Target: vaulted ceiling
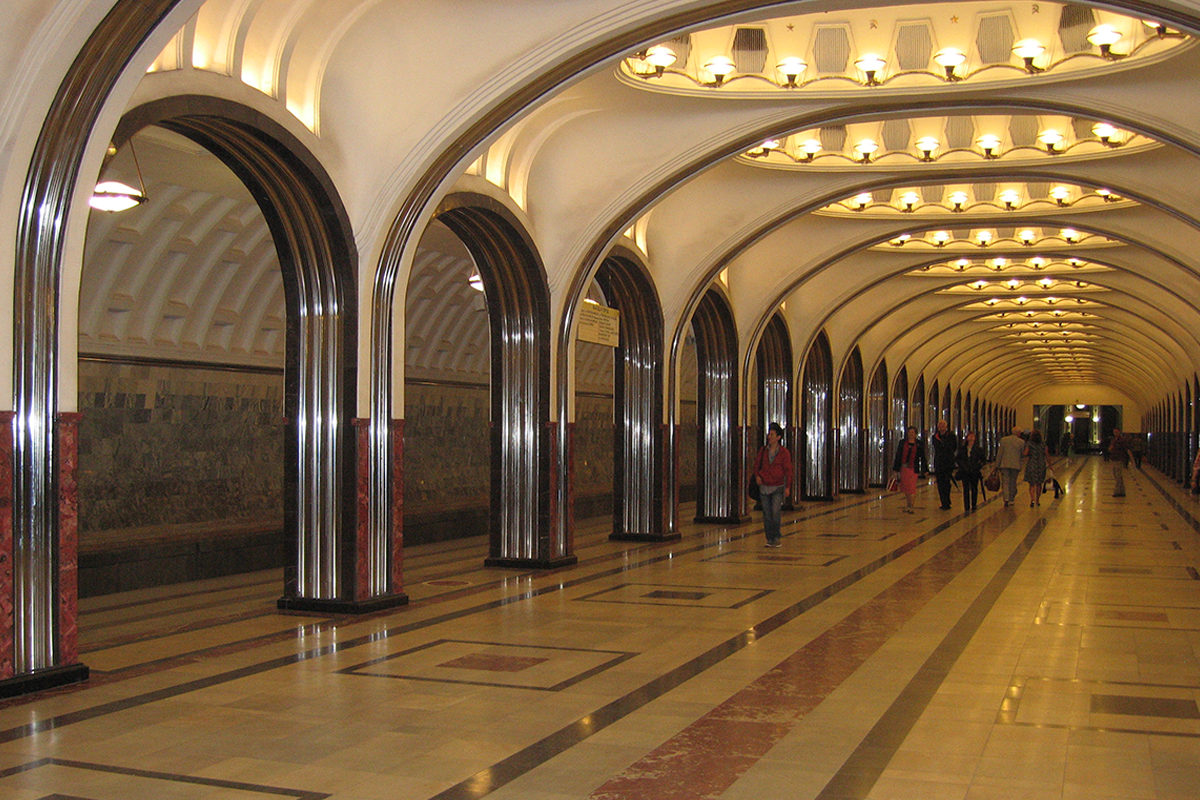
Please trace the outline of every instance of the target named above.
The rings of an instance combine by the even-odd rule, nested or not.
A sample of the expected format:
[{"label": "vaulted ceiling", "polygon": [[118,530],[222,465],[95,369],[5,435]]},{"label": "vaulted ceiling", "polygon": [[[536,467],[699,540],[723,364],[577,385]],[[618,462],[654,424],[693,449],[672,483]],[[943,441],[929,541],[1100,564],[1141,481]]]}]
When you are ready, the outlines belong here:
[{"label": "vaulted ceiling", "polygon": [[[887,5],[777,4],[669,32],[581,71],[502,126],[459,170],[457,188],[486,186],[522,213],[544,264],[556,314],[563,315],[609,245],[619,241],[641,254],[659,292],[670,343],[707,287],[717,281],[728,294],[746,353],[772,314],[782,313],[799,355],[822,329],[829,335],[836,364],[857,345],[868,371],[884,361],[1009,404],[1053,389],[1105,387],[1144,409],[1192,378],[1200,364],[1199,196],[1192,180],[1200,150],[1200,57],[1193,36],[1157,21],[1076,3]],[[308,129],[359,226],[360,250],[369,259],[390,203],[380,193],[408,163],[400,142],[438,138],[410,127],[409,109],[470,86],[423,59],[434,31],[459,30],[477,54],[470,75],[501,70],[515,48],[546,47],[571,32],[569,14],[543,8],[525,22],[472,5],[472,19],[450,7],[405,14],[402,4],[328,0],[283,4],[209,0],[153,63],[135,100],[165,91],[235,84],[259,92]],[[250,195],[215,158],[179,135],[151,127],[133,139],[150,201],[124,214],[92,213],[81,297],[80,350],[278,364],[283,355],[283,292],[269,232]],[[419,374],[485,372],[483,297],[466,285],[471,259],[449,231],[434,227],[423,236],[405,283],[407,364]],[[128,144],[105,165],[105,177],[137,180]]]}]

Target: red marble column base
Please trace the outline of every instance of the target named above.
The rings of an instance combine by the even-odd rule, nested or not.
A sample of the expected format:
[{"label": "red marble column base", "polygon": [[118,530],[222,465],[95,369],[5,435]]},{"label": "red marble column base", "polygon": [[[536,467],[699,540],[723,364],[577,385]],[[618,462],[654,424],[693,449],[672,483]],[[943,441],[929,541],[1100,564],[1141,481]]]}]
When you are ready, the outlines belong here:
[{"label": "red marble column base", "polygon": [[13,451],[13,428],[14,412],[4,410],[0,415],[0,682],[14,676],[13,636],[14,616],[13,593],[13,508],[14,486]]},{"label": "red marble column base", "polygon": [[404,419],[392,420],[391,432],[392,436],[393,470],[392,501],[392,591],[401,594],[403,587],[403,531],[404,509],[404,469],[403,465],[404,445]]},{"label": "red marble column base", "polygon": [[57,417],[59,505],[58,522],[58,575],[59,587],[58,630],[59,666],[74,665],[78,660],[78,432],[82,415],[78,413],[59,413]]}]

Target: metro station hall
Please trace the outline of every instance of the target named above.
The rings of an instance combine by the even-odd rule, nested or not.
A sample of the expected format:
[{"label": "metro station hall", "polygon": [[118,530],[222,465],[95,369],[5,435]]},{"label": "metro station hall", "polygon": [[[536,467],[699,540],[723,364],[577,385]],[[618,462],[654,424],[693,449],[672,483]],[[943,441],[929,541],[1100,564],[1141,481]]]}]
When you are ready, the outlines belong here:
[{"label": "metro station hall", "polygon": [[0,282],[0,489],[0,800],[1200,800],[1200,83],[1200,0],[885,2],[878,0],[6,0],[0,37]]}]

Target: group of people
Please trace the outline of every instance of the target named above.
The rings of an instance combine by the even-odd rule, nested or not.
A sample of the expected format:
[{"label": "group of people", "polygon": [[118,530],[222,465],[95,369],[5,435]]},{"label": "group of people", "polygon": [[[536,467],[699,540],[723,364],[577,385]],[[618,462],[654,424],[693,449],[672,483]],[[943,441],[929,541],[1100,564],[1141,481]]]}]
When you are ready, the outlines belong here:
[{"label": "group of people", "polygon": [[[930,442],[933,453],[933,471],[942,510],[950,510],[953,483],[956,479],[961,483],[964,512],[976,511],[987,456],[974,431],[968,431],[961,442],[945,420],[939,420]],[[1021,467],[1025,463],[1024,479],[1028,486],[1031,507],[1038,506],[1049,474],[1049,452],[1040,431],[1035,429],[1025,437],[1020,427],[1014,427],[1011,434],[1000,439],[995,465],[1000,475],[1005,507],[1015,504]],[[897,446],[893,462],[895,488],[906,496],[905,513],[913,513],[918,476],[927,472],[924,442],[919,441],[916,428],[908,427],[904,440]]]},{"label": "group of people", "polygon": [[[964,511],[971,512],[977,508],[983,469],[988,459],[975,431],[968,431],[960,444],[956,434],[950,430],[947,421],[939,420],[931,440],[933,452],[933,470],[942,510],[950,510],[953,481],[957,478],[962,484]],[[908,427],[904,440],[898,445],[893,461],[893,470],[896,487],[906,497],[905,513],[913,513],[918,477],[927,471],[924,444],[919,441],[916,428]]]}]

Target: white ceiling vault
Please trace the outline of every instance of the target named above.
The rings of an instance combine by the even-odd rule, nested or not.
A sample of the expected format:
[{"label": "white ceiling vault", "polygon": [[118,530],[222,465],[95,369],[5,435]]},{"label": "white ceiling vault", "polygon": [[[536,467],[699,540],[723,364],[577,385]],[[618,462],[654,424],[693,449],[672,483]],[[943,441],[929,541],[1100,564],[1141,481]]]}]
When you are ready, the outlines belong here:
[{"label": "white ceiling vault", "polygon": [[[541,256],[557,324],[596,265],[590,256],[628,230],[655,283],[666,322],[664,353],[707,285],[725,283],[746,358],[766,320],[780,309],[792,336],[797,365],[820,330],[828,335],[836,365],[858,346],[868,375],[881,362],[982,397],[1018,408],[1079,393],[1144,410],[1191,381],[1200,365],[1200,196],[1193,176],[1200,172],[1200,51],[1175,7],[1156,17],[1117,13],[1118,4],[962,3],[889,4],[780,3],[675,30],[597,64],[519,110],[440,190],[482,187],[519,211]],[[395,197],[389,194],[427,150],[452,141],[456,99],[518,94],[524,62],[618,34],[580,32],[578,13],[543,3],[512,4],[315,0],[303,3],[209,0],[154,61],[130,105],[172,86],[211,86],[215,77],[256,90],[308,130],[357,230],[361,274],[372,274]],[[129,213],[91,215],[80,309],[80,351],[279,365],[283,354],[283,290],[269,233],[249,194],[216,159],[182,137],[152,127],[134,138],[150,201]],[[436,227],[425,234],[400,282],[409,374],[475,376],[486,372],[482,302],[466,287],[471,260],[447,230]],[[639,11],[665,32],[673,13],[704,5],[679,1],[641,4]],[[131,182],[128,145],[105,166],[105,176]],[[432,39],[453,45],[463,69],[435,61]],[[604,18],[603,3],[591,2],[592,24]]]}]

